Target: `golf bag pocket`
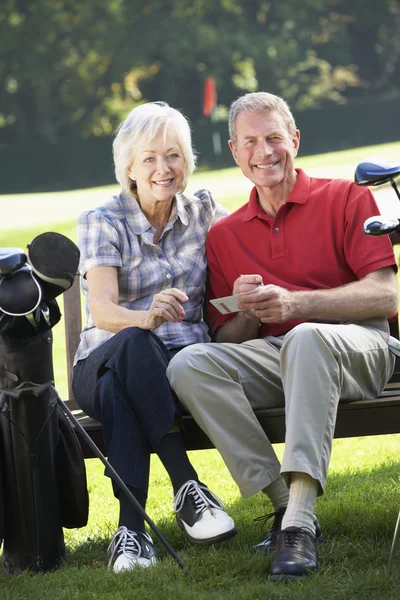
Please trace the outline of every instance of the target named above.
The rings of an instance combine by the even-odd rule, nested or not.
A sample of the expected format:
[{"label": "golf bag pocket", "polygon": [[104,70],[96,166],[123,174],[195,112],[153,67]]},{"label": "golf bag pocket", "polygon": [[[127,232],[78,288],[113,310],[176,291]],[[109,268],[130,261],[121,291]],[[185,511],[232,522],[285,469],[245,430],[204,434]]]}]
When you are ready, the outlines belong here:
[{"label": "golf bag pocket", "polygon": [[71,425],[65,415],[59,409],[58,414],[58,438],[56,447],[55,462],[56,477],[62,526],[66,528],[77,528],[84,527],[87,523],[88,519],[89,505],[85,464],[81,448],[79,442]]},{"label": "golf bag pocket", "polygon": [[[5,499],[4,494],[3,477],[2,472],[1,457],[0,460],[0,547],[1,547],[3,539],[4,539],[4,501]],[[1,398],[1,393],[0,396]]]}]

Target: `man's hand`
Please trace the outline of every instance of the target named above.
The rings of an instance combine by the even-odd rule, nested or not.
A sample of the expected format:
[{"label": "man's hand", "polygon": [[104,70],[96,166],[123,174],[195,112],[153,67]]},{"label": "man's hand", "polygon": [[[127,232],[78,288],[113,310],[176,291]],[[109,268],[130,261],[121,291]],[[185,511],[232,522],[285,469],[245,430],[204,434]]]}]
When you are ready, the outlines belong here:
[{"label": "man's hand", "polygon": [[175,288],[171,288],[154,295],[150,308],[145,314],[142,328],[150,330],[158,328],[166,322],[181,322],[186,315],[184,310],[180,302],[186,302],[189,298],[182,292]]},{"label": "man's hand", "polygon": [[[240,277],[235,280],[232,293],[234,294],[238,294],[246,292],[250,292],[259,288],[260,285],[262,285],[262,277],[256,273],[252,275],[240,275]],[[256,317],[254,310],[243,310],[242,312],[247,315],[252,317]]]},{"label": "man's hand", "polygon": [[240,293],[247,292],[251,291],[262,285],[262,277],[256,273],[252,275],[241,275],[235,280],[232,293],[235,295]]},{"label": "man's hand", "polygon": [[296,306],[295,293],[275,285],[270,284],[255,288],[254,293],[247,293],[239,303],[239,308],[247,312],[249,311],[260,319],[262,323],[281,323],[286,321],[295,317]]}]

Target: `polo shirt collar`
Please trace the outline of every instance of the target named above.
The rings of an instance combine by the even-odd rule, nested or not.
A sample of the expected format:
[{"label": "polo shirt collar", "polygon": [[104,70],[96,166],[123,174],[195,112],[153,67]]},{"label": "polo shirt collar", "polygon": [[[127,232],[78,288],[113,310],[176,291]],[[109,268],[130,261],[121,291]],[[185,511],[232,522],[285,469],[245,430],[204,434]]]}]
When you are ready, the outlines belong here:
[{"label": "polo shirt collar", "polygon": [[[143,213],[137,200],[132,196],[123,192],[120,192],[118,200],[124,215],[127,220],[132,231],[136,235],[141,235],[153,228]],[[190,202],[188,198],[182,194],[177,194],[175,200],[172,213],[169,222],[172,226],[179,217],[184,226],[188,226],[189,221],[185,206]]]},{"label": "polo shirt collar", "polygon": [[[295,168],[296,172],[298,173],[298,177],[286,203],[303,204],[307,204],[310,186],[310,178],[301,168]],[[251,191],[249,200],[246,211],[243,218],[243,221],[248,221],[265,214],[258,202],[258,196],[256,187],[254,186]]]}]

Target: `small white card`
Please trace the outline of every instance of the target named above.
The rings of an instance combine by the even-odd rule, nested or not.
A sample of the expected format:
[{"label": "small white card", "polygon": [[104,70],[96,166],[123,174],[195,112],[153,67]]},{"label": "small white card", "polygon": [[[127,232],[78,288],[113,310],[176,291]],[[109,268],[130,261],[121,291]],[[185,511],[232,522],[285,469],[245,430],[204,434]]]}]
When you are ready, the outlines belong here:
[{"label": "small white card", "polygon": [[223,297],[216,299],[210,300],[211,304],[216,307],[219,312],[223,314],[226,314],[238,312],[240,310],[238,307],[239,298],[239,294]]}]

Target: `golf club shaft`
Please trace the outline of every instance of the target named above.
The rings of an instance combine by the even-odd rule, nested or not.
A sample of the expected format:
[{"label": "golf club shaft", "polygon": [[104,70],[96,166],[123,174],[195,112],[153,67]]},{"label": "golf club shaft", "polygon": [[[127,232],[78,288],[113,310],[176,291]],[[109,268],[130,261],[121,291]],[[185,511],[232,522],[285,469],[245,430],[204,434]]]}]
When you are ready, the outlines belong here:
[{"label": "golf club shaft", "polygon": [[400,194],[396,184],[394,180],[395,179],[391,179],[390,181],[391,185],[395,192],[399,200],[400,200]]}]

